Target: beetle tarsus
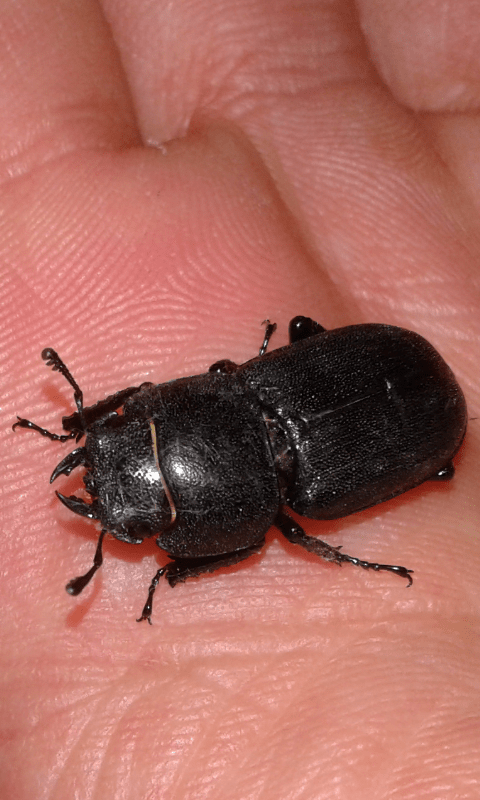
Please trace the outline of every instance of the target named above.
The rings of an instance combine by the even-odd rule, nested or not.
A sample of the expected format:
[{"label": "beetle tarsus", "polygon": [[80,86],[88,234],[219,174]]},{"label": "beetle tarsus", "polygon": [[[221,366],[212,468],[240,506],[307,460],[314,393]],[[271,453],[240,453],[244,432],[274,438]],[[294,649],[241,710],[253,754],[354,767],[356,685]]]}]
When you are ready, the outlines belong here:
[{"label": "beetle tarsus", "polygon": [[65,588],[68,593],[73,596],[80,594],[90,581],[96,572],[101,566],[103,562],[102,546],[104,537],[107,531],[102,528],[98,541],[94,557],[93,564],[86,574],[76,577],[68,582]]},{"label": "beetle tarsus", "polygon": [[305,533],[299,524],[294,521],[286,512],[280,512],[277,516],[274,523],[291,543],[296,544],[328,561],[333,562],[339,565],[343,563],[349,563],[367,569],[371,569],[375,571],[389,571],[407,579],[408,583],[407,588],[411,586],[413,582],[411,575],[413,571],[402,566],[390,565],[368,562],[341,552],[340,551],[341,546],[332,546],[315,537],[310,536]]},{"label": "beetle tarsus", "polygon": [[267,350],[268,344],[273,334],[277,328],[277,323],[271,323],[267,318],[262,324],[266,325],[266,328],[263,342],[260,348],[259,352],[259,356],[263,356]]},{"label": "beetle tarsus", "polygon": [[358,558],[349,556],[345,554],[340,554],[343,556],[342,561],[350,563],[354,565],[359,566],[366,570],[371,569],[375,571],[390,571],[408,580],[407,589],[411,586],[413,582],[411,575],[414,571],[401,566],[381,564],[365,561]]}]

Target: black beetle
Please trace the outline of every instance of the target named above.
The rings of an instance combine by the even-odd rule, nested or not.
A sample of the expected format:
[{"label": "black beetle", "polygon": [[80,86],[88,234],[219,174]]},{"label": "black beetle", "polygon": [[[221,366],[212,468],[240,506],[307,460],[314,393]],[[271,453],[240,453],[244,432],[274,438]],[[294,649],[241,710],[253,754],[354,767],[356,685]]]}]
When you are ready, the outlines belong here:
[{"label": "black beetle", "polygon": [[289,507],[299,514],[314,519],[336,519],[376,505],[429,480],[450,480],[454,473],[452,459],[464,438],[467,416],[464,396],[447,364],[425,338],[404,329],[380,324],[355,325],[328,331],[308,317],[297,316],[289,323],[290,345],[265,353],[276,325],[268,323],[259,356],[239,366],[226,359],[212,365],[208,373],[156,385],[149,383],[125,389],[89,407],[83,407],[83,393],[55,351],[47,347],[41,355],[50,367],[62,373],[73,388],[77,411],[61,421],[66,434],[56,435],[21,417],[13,427],[30,428],[55,441],[86,438],[85,445],[68,454],[54,470],[50,482],[80,466],[85,467],[84,484],[91,501],[56,494],[71,511],[100,522],[101,531],[92,567],[87,573],[68,582],[68,593],[79,595],[102,563],[102,543],[106,531],[121,541],[137,544],[152,535],[173,560],[156,572],[139,621],[151,618],[153,594],[163,574],[172,587],[188,578],[236,563],[259,551],[272,524],[291,541],[335,564],[347,562],[369,569],[391,571],[411,581],[411,569],[363,561],[306,534],[283,508]]}]

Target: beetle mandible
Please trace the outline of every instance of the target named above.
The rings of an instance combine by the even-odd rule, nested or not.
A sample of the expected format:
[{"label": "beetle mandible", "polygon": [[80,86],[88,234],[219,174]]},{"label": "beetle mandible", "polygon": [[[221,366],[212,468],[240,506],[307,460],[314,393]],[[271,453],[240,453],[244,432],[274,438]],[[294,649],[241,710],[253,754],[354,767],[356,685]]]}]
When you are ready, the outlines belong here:
[{"label": "beetle mandible", "polygon": [[73,388],[77,411],[61,420],[65,434],[55,434],[20,416],[14,426],[32,429],[56,442],[85,437],[85,445],[73,450],[55,467],[50,482],[80,466],[86,469],[83,479],[89,502],[75,496],[56,495],[72,512],[100,522],[101,530],[92,566],[87,573],[68,582],[66,590],[78,596],[102,564],[102,542],[107,531],[119,540],[135,544],[155,535],[158,546],[174,559],[155,573],[140,619],[151,621],[153,595],[162,575],[172,587],[188,578],[239,562],[262,549],[269,526],[275,525],[288,540],[337,565],[347,562],[368,569],[390,571],[412,582],[410,568],[360,560],[304,532],[285,509],[313,519],[336,519],[384,502],[428,480],[450,480],[454,474],[452,459],[463,441],[467,418],[465,399],[453,373],[431,344],[414,332],[383,324],[354,325],[328,331],[308,317],[297,316],[289,323],[290,344],[267,353],[267,345],[277,326],[267,320],[264,340],[258,356],[240,366],[226,359],[214,363],[207,373],[156,385],[148,383],[122,390],[86,408],[81,390],[58,354],[49,347],[41,353],[48,366],[61,373]]}]

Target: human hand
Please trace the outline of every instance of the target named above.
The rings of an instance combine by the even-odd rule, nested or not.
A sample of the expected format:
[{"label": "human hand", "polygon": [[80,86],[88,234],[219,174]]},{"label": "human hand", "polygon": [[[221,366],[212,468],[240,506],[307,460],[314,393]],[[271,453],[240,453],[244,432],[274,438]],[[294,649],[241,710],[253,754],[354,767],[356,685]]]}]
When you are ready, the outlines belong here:
[{"label": "human hand", "polygon": [[478,673],[478,425],[472,419],[451,485],[427,485],[374,509],[331,523],[305,522],[306,529],[362,558],[405,565],[416,570],[411,590],[393,576],[325,564],[271,534],[261,557],[174,588],[159,585],[152,626],[136,623],[149,582],[165,555],[150,541],[137,549],[108,538],[104,565],[85,595],[72,600],[62,586],[92,563],[95,527],[62,509],[47,482],[52,469],[70,449],[10,427],[17,413],[59,431],[61,416],[73,410],[71,392],[58,375],[47,372],[39,356],[45,345],[57,348],[81,386],[88,404],[124,386],[202,372],[220,357],[242,362],[258,353],[265,316],[280,324],[271,347],[286,343],[287,322],[296,314],[311,315],[327,328],[369,320],[412,328],[431,340],[454,370],[466,394],[472,418],[478,416],[479,258],[478,53],[473,6],[457,1],[450,21],[440,3],[296,3],[129,2],[81,3],[20,0],[4,3],[0,18],[2,115],[2,452],[4,459],[1,668],[2,744],[1,796],[17,800],[119,798],[360,800],[364,798],[474,798],[478,793],[479,678]]}]

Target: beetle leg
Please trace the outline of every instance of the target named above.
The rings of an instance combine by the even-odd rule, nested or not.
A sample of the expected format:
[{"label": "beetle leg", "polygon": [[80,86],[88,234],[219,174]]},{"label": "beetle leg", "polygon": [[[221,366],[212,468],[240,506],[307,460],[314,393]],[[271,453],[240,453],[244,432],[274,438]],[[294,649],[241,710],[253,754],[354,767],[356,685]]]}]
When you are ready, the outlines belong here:
[{"label": "beetle leg", "polygon": [[79,431],[77,430],[73,430],[69,433],[60,435],[49,431],[26,419],[17,417],[17,422],[12,426],[12,430],[14,430],[18,427],[34,430],[46,437],[54,441],[66,442],[67,441],[78,437]]},{"label": "beetle leg", "polygon": [[147,620],[151,624],[153,596],[163,574],[172,588],[178,583],[182,582],[191,577],[197,577],[202,574],[212,572],[220,568],[233,565],[258,552],[264,546],[265,539],[248,548],[243,549],[233,553],[198,559],[184,559],[178,558],[158,570],[151,582],[146,603],[137,622]]},{"label": "beetle leg", "polygon": [[269,323],[271,322],[267,319],[261,323],[266,325],[264,339],[259,351],[259,356],[263,356],[266,351],[271,337],[277,328],[277,323]]},{"label": "beetle leg", "polygon": [[283,512],[279,512],[274,522],[275,525],[291,543],[300,545],[308,551],[313,553],[321,557],[327,561],[333,562],[339,565],[346,562],[359,566],[365,569],[371,569],[375,571],[390,571],[408,580],[408,584],[407,588],[412,585],[413,581],[410,574],[414,571],[401,566],[381,564],[364,561],[341,552],[339,547],[334,547],[314,537],[307,535],[300,526],[287,514]]},{"label": "beetle leg", "polygon": [[290,321],[289,326],[289,337],[290,343],[300,341],[309,337],[326,331],[326,329],[309,317],[297,316]]},{"label": "beetle leg", "polygon": [[[238,365],[228,359],[221,359],[209,367],[209,372],[216,372],[228,374],[235,372],[239,369]],[[263,356],[267,349],[270,339],[277,327],[277,323],[271,323],[268,319],[263,321],[266,326],[264,339],[259,351],[259,356]]]},{"label": "beetle leg", "polygon": [[102,528],[98,541],[94,557],[93,564],[86,574],[77,577],[69,581],[65,587],[67,592],[73,596],[79,595],[90,581],[97,570],[99,569],[103,562],[102,547],[104,537],[107,531]]}]

